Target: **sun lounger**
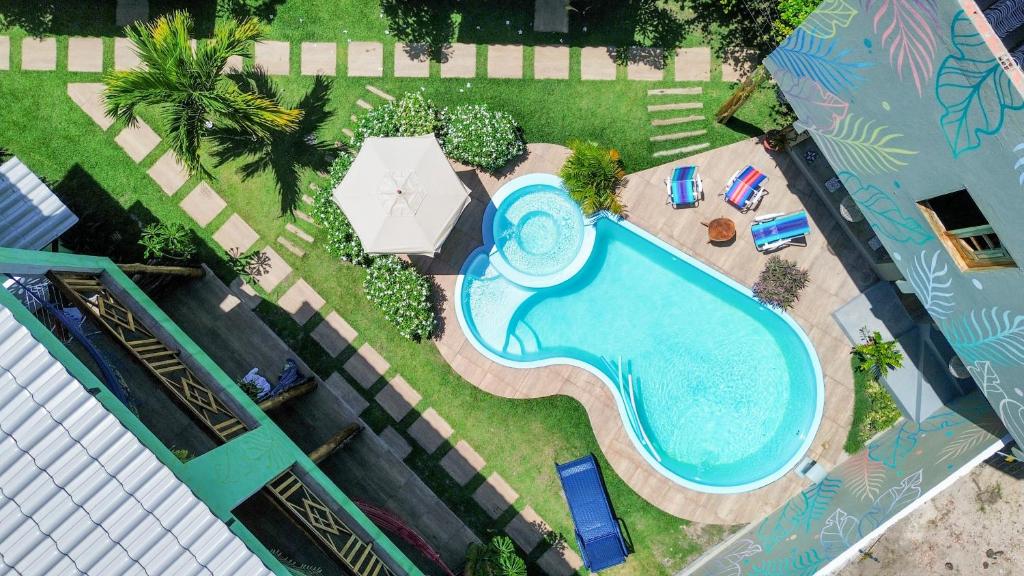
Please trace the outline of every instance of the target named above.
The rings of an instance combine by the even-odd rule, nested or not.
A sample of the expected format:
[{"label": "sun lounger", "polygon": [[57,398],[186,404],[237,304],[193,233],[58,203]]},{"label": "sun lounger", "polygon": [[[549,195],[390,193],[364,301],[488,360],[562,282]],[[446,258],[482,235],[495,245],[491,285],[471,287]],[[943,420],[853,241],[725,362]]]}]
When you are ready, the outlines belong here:
[{"label": "sun lounger", "polygon": [[673,207],[696,206],[703,198],[703,186],[696,166],[684,166],[675,168],[670,178],[666,179],[668,201]]},{"label": "sun lounger", "polygon": [[586,569],[596,572],[625,562],[628,551],[617,521],[612,513],[606,492],[595,460],[591,454],[582,458],[563,464],[556,464],[556,469],[566,497],[575,528],[575,535]]},{"label": "sun lounger", "polygon": [[767,177],[752,166],[748,166],[734,174],[727,184],[724,194],[725,201],[743,212],[753,209],[767,193],[764,187]]},{"label": "sun lounger", "polygon": [[767,215],[755,219],[751,226],[751,230],[755,246],[759,252],[769,252],[791,244],[810,233],[809,221],[805,210],[785,215],[777,214]]}]

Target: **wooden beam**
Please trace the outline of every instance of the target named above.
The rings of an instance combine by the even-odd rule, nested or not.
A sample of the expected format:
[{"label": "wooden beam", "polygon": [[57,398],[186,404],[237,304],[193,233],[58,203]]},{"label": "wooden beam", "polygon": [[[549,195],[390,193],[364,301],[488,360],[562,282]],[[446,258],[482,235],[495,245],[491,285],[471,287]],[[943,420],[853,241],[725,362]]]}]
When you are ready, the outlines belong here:
[{"label": "wooden beam", "polygon": [[348,426],[332,437],[322,445],[307,455],[313,462],[318,464],[340,448],[344,443],[352,438],[362,430],[362,425],[358,423],[353,423]]},{"label": "wooden beam", "polygon": [[268,412],[279,407],[292,400],[313,391],[317,386],[317,381],[313,378],[308,378],[306,382],[287,390],[283,393],[260,402],[258,405],[264,412]]},{"label": "wooden beam", "polygon": [[126,274],[150,274],[170,276],[178,276],[194,278],[202,278],[204,274],[203,268],[199,267],[167,266],[159,266],[135,263],[137,264],[118,264],[118,267]]}]

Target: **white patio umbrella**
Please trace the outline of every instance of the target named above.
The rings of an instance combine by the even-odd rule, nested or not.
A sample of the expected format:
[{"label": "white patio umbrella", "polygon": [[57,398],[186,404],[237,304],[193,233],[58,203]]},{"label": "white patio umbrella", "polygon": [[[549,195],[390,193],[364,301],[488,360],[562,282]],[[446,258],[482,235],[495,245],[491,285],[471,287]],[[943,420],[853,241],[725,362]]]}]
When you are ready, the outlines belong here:
[{"label": "white patio umbrella", "polygon": [[333,198],[349,219],[367,253],[421,254],[430,255],[437,253],[464,209],[470,202],[468,190],[459,179],[433,134],[416,137],[367,138],[346,175],[333,192]]}]

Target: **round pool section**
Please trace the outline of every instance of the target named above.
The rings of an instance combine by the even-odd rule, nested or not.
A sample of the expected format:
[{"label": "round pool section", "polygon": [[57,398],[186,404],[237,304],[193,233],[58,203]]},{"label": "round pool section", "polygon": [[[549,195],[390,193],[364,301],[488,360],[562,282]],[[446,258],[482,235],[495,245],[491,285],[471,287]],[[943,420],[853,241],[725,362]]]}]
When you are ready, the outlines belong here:
[{"label": "round pool section", "polygon": [[[543,200],[550,190],[536,185],[541,174],[511,181],[494,197],[498,207],[489,209],[483,226],[486,245],[469,256],[456,285],[458,320],[471,343],[486,356],[499,363],[520,368],[569,363],[594,373],[614,392],[621,419],[636,448],[657,471],[684,487],[710,493],[738,493],[765,486],[793,468],[810,446],[821,419],[824,391],[819,361],[807,337],[790,316],[759,304],[746,288],[629,223],[603,218],[584,226],[580,252],[569,266],[553,274],[546,259],[532,269],[529,256],[515,262],[524,272],[511,265],[495,245],[501,233],[515,230],[516,250],[550,252],[573,247],[573,230],[551,229],[559,201]],[[494,221],[509,198],[523,208],[500,224]],[[542,287],[522,283],[535,271],[548,280]],[[547,182],[560,187],[557,178],[549,175]],[[571,217],[555,227],[573,225]],[[538,210],[551,216],[532,216]],[[536,193],[538,204],[529,200]]]}]

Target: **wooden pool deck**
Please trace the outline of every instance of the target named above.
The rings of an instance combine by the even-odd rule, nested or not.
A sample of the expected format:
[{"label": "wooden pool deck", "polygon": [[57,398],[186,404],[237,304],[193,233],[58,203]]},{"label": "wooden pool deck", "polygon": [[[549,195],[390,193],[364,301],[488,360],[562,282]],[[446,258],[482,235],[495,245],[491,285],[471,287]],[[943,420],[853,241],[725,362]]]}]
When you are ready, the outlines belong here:
[{"label": "wooden pool deck", "polygon": [[[733,172],[750,164],[768,175],[767,194],[756,214],[808,210],[812,229],[805,246],[791,246],[778,252],[809,271],[811,280],[791,314],[811,339],[818,354],[825,379],[825,406],[821,423],[808,454],[830,469],[844,458],[843,445],[852,419],[853,387],[848,343],[830,313],[876,281],[874,275],[787,153],[769,155],[756,140],[751,139],[630,175],[622,194],[631,222],[749,287],[755,280],[766,257],[755,250],[748,230],[755,213],[741,214],[717,196]],[[459,166],[459,174],[472,191],[473,200],[437,258],[413,258],[416,264],[434,277],[441,290],[443,329],[436,343],[441,353],[462,377],[487,392],[509,398],[532,398],[561,394],[573,397],[586,408],[599,445],[618,475],[642,497],[671,514],[697,522],[719,524],[746,523],[764,517],[809,484],[792,472],[762,489],[735,495],[707,494],[684,488],[657,472],[634,447],[623,425],[612,393],[597,377],[582,369],[569,366],[517,369],[500,365],[479,354],[460,329],[454,310],[456,277],[467,255],[481,243],[480,223],[486,203],[502,184],[515,177],[532,172],[557,173],[569,153],[563,146],[532,144],[525,159],[506,174],[497,177]],[[674,210],[665,203],[665,180],[675,165],[698,164],[707,198],[696,208]],[[706,228],[701,224],[722,215],[736,222],[737,238],[730,246],[708,245]]]}]

